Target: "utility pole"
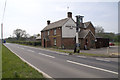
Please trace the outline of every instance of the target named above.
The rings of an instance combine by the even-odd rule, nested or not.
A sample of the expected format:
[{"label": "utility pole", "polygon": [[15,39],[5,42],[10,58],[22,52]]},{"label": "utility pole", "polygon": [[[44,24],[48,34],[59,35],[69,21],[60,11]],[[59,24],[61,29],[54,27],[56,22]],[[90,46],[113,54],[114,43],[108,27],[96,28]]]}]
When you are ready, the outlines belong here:
[{"label": "utility pole", "polygon": [[3,13],[1,26],[1,41],[3,44],[3,23],[5,12],[7,0],[5,0],[5,4]]},{"label": "utility pole", "polygon": [[76,39],[75,37],[76,42],[74,52],[75,54],[76,52],[79,53],[80,51],[80,46],[78,32],[79,34],[79,28],[82,27],[83,20],[82,20],[84,16],[82,16],[78,15],[77,17],[76,15]]},{"label": "utility pole", "polygon": [[1,23],[1,44],[3,41],[3,23]]}]

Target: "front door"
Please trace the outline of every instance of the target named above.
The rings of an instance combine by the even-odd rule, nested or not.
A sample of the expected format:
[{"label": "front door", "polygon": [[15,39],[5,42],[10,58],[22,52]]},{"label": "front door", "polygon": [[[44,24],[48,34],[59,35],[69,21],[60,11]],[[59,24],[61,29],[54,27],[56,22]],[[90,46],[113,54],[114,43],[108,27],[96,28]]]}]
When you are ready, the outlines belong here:
[{"label": "front door", "polygon": [[44,49],[45,47],[45,38],[44,40]]}]

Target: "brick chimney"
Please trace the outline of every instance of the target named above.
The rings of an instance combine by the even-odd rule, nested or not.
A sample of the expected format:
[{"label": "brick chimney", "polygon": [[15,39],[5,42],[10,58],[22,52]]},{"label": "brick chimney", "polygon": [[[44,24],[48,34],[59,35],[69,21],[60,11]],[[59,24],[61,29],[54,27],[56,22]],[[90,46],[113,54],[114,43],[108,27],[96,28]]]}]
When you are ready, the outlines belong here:
[{"label": "brick chimney", "polygon": [[47,20],[47,25],[51,24],[50,23],[50,20]]},{"label": "brick chimney", "polygon": [[68,12],[67,15],[68,18],[72,18],[72,12]]}]

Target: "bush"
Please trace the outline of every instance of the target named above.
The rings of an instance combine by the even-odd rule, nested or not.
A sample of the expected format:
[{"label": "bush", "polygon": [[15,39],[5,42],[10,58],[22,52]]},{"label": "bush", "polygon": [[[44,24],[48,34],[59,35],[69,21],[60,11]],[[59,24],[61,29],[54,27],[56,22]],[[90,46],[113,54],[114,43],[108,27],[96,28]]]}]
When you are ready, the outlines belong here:
[{"label": "bush", "polygon": [[11,43],[23,44],[28,45],[37,46],[41,46],[41,42],[39,41],[12,41]]}]

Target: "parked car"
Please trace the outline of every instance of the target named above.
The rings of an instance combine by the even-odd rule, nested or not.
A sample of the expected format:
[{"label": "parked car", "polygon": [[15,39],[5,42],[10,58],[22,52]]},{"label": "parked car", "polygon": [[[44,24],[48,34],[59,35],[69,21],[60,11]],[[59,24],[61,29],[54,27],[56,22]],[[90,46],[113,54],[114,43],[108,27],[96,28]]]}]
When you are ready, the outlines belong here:
[{"label": "parked car", "polygon": [[109,46],[114,46],[115,45],[114,42],[109,42]]}]

